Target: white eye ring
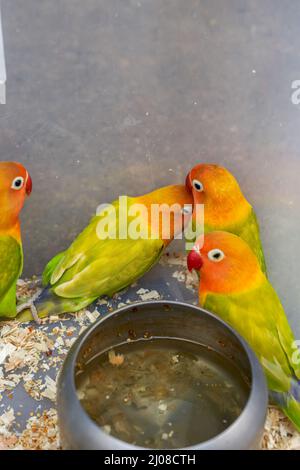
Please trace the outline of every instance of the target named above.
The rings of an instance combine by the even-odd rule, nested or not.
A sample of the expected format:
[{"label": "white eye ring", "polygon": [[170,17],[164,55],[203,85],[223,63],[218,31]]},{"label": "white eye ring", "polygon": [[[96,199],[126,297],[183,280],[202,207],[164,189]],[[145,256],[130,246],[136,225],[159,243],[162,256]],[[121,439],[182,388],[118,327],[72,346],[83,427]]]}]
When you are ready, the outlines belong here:
[{"label": "white eye ring", "polygon": [[202,192],[204,189],[203,184],[198,180],[194,179],[192,182],[192,185],[195,190],[199,192]]},{"label": "white eye ring", "polygon": [[24,178],[21,176],[17,176],[19,177],[16,177],[13,181],[11,185],[11,188],[15,190],[19,190],[22,189],[22,188],[24,184]]},{"label": "white eye ring", "polygon": [[218,249],[213,249],[208,252],[208,257],[211,261],[215,262],[219,262],[223,260],[225,256],[224,252],[222,250]]}]

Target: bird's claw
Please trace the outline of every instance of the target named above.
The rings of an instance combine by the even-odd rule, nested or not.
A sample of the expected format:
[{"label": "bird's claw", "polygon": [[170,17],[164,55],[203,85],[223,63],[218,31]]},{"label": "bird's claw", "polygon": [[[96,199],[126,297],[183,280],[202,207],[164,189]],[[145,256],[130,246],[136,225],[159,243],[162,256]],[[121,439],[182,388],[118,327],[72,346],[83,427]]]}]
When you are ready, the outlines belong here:
[{"label": "bird's claw", "polygon": [[17,306],[17,315],[23,311],[27,309],[30,309],[32,317],[37,324],[41,324],[41,320],[38,315],[38,312],[34,304],[35,300],[38,298],[39,294],[39,292],[38,292],[28,301],[25,302]]}]

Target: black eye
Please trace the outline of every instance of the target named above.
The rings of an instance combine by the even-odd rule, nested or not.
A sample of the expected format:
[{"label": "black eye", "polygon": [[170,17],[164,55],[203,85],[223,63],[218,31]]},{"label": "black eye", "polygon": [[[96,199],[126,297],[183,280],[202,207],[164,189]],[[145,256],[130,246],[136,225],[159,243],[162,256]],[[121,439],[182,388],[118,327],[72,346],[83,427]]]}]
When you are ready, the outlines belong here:
[{"label": "black eye", "polygon": [[208,257],[211,261],[218,262],[219,262],[224,259],[225,255],[223,251],[219,249],[213,249],[208,252]]},{"label": "black eye", "polygon": [[12,183],[11,188],[15,190],[18,190],[22,188],[24,184],[24,178],[20,176],[14,179]]},{"label": "black eye", "polygon": [[204,190],[203,185],[199,180],[194,179],[192,182],[193,187],[196,191],[201,192]]}]

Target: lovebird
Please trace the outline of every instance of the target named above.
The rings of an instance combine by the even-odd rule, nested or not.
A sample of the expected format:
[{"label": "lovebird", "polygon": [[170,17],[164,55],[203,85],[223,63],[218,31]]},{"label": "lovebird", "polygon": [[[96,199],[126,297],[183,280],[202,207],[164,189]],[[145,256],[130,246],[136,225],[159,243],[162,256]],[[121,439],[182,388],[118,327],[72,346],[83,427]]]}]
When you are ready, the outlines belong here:
[{"label": "lovebird", "polygon": [[267,379],[271,400],[279,406],[294,424],[300,432],[300,352],[289,324],[279,297],[261,269],[259,262],[253,252],[245,241],[231,233],[218,231],[205,234],[203,248],[198,241],[188,255],[187,262],[189,271],[195,269],[200,276],[199,291],[199,302],[202,307],[216,314],[235,329],[249,344],[255,352],[264,370]]},{"label": "lovebird", "polygon": [[[261,242],[258,222],[254,210],[243,194],[237,181],[233,175],[225,168],[215,164],[207,164],[203,163],[195,166],[188,174],[186,180],[186,186],[188,190],[192,192],[195,206],[198,204],[204,204],[204,226],[199,228],[198,236],[201,232],[207,233],[213,231],[226,231],[237,235],[247,242],[257,256],[262,270],[265,274],[267,273],[265,259]],[[196,212],[194,209],[193,218],[193,229],[198,230],[196,219]]]},{"label": "lovebird", "polygon": [[[157,263],[165,247],[171,242],[174,237],[179,235],[191,217],[193,198],[184,185],[172,185],[155,190],[148,194],[138,197],[122,196],[110,205],[104,205],[90,221],[89,225],[83,230],[66,250],[56,255],[47,265],[43,273],[43,281],[44,289],[39,297],[35,300],[30,313],[26,311],[19,316],[20,320],[37,319],[52,314],[60,314],[66,312],[75,312],[87,306],[103,295],[111,296],[129,286],[148,271],[151,267]],[[164,216],[154,215],[160,206]],[[169,207],[173,211],[168,219]]]},{"label": "lovebird", "polygon": [[19,163],[11,162],[0,162],[0,317],[6,317],[11,318],[17,316],[16,297],[16,285],[23,268],[23,255],[19,215],[23,207],[26,196],[29,196],[32,190],[32,181],[30,176],[26,169]]}]

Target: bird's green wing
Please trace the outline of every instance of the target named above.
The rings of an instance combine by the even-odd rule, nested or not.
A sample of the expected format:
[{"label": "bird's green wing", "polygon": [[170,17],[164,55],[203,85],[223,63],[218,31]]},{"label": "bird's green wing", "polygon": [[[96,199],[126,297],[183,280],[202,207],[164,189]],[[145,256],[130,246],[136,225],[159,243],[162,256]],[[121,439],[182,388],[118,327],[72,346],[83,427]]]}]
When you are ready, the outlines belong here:
[{"label": "bird's green wing", "polygon": [[0,317],[14,317],[16,314],[16,282],[22,270],[23,258],[22,247],[13,237],[7,236],[1,236],[0,239]]},{"label": "bird's green wing", "polygon": [[267,280],[257,289],[247,292],[231,295],[208,294],[205,300],[204,307],[220,316],[243,336],[256,353],[265,370],[270,388],[276,391],[288,391],[290,386],[290,379],[293,374],[300,379],[300,369],[292,362],[292,345],[294,337],[279,299],[276,293],[269,282]]},{"label": "bird's green wing", "polygon": [[66,253],[62,252],[54,256],[47,264],[43,272],[42,277],[42,282],[44,286],[48,285],[50,282],[53,272],[58,264]]},{"label": "bird's green wing", "polygon": [[241,226],[237,227],[234,233],[239,236],[245,241],[246,241],[256,255],[259,261],[261,269],[265,275],[267,272],[266,264],[263,249],[260,237],[259,225],[257,219],[256,215],[253,209],[251,209],[250,213],[246,221]]},{"label": "bird's green wing", "polygon": [[[136,240],[129,238],[120,239],[118,229],[116,233],[116,238],[99,239],[99,222],[103,222],[107,214],[106,209],[92,219],[86,229],[80,234],[66,251],[57,259],[52,260],[54,267],[52,274],[47,273],[53,292],[57,295],[65,298],[98,297],[102,295],[110,295],[125,288],[146,272],[158,260],[164,246],[162,240],[140,238]],[[115,210],[115,223],[118,227],[119,219],[119,207],[117,201],[113,203]],[[130,197],[127,201],[130,205]],[[129,217],[128,225],[131,219]]]},{"label": "bird's green wing", "polygon": [[96,247],[90,252],[86,252],[84,262],[78,260],[70,269],[66,271],[62,277],[53,289],[56,295],[67,298],[80,297],[89,297],[105,295],[110,295],[128,286],[152,267],[158,259],[163,248],[163,243],[156,240],[109,240],[99,248],[99,252]]},{"label": "bird's green wing", "polygon": [[[43,284],[46,285],[48,284],[53,285],[57,283],[60,279],[71,267],[75,265],[80,258],[85,255],[86,252],[92,250],[94,246],[99,246],[100,241],[97,232],[97,225],[106,214],[104,209],[99,215],[93,216],[86,228],[80,233],[66,251],[59,253],[50,260],[46,266],[43,273]],[[111,204],[118,212],[118,206],[117,201]]]}]

